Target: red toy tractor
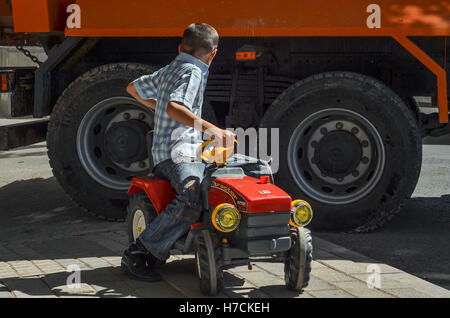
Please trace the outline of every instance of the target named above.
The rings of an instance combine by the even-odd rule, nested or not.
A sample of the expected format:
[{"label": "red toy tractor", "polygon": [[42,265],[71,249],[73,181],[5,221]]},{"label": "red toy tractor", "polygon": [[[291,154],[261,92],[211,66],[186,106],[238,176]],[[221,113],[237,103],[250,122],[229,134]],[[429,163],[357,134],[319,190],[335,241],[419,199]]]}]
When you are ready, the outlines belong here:
[{"label": "red toy tractor", "polygon": [[[312,207],[303,200],[292,200],[288,194],[273,184],[271,172],[261,175],[255,174],[254,165],[239,160],[227,165],[226,158],[230,153],[229,149],[217,147],[206,149],[212,141],[206,141],[199,150],[202,158],[208,162],[205,171],[205,177],[201,186],[203,205],[202,215],[198,223],[192,225],[190,232],[177,241],[172,249],[171,254],[195,254],[197,271],[202,293],[215,296],[223,287],[223,270],[237,265],[250,265],[251,261],[264,262],[284,262],[285,285],[290,289],[300,291],[308,285],[312,259],[312,247],[310,231],[305,228],[312,218]],[[176,196],[168,181],[152,176],[133,178],[129,189],[130,201],[128,208],[128,226],[130,241],[134,241],[146,227]],[[225,162],[218,162],[217,157],[225,158]]]}]

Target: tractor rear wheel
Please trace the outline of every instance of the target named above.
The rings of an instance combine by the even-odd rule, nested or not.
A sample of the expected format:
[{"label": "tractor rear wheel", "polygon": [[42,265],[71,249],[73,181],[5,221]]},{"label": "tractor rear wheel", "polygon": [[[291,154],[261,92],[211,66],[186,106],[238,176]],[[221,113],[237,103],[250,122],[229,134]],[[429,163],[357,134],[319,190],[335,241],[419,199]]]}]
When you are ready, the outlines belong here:
[{"label": "tractor rear wheel", "polygon": [[[131,243],[135,242],[139,236],[157,216],[157,213],[146,194],[143,192],[141,192],[130,196],[129,201],[127,208],[127,225],[129,241]],[[148,265],[151,267],[164,265],[167,262],[157,260],[153,257],[148,257]]]}]

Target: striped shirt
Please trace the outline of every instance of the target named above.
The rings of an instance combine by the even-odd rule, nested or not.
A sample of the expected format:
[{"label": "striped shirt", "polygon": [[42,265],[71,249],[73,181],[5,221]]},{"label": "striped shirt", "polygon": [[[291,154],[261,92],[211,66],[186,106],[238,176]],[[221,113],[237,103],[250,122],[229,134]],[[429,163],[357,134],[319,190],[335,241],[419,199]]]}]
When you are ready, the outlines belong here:
[{"label": "striped shirt", "polygon": [[206,64],[193,56],[186,53],[180,53],[170,64],[162,68],[150,75],[143,76],[133,82],[137,92],[141,98],[145,100],[152,99],[157,99],[154,122],[154,132],[152,152],[154,163],[156,165],[161,162],[170,159],[176,162],[181,158],[195,158],[195,152],[202,142],[202,137],[201,132],[191,127],[182,124],[173,119],[166,112],[167,106],[170,101],[181,103],[196,115],[201,117],[202,111],[203,97],[209,72]]}]

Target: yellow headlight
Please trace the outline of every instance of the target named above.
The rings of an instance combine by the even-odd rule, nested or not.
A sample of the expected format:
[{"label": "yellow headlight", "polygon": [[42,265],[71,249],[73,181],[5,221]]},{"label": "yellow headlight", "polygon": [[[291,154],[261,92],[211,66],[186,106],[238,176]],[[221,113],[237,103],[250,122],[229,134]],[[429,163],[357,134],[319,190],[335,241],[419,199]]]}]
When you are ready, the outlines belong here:
[{"label": "yellow headlight", "polygon": [[306,201],[300,200],[296,200],[292,202],[291,209],[291,219],[290,224],[297,227],[303,227],[309,224],[312,219],[313,214],[311,206]]},{"label": "yellow headlight", "polygon": [[218,230],[222,232],[230,232],[236,229],[240,225],[241,216],[238,210],[231,204],[226,203],[220,205],[215,208],[212,214],[212,223],[214,227]]}]

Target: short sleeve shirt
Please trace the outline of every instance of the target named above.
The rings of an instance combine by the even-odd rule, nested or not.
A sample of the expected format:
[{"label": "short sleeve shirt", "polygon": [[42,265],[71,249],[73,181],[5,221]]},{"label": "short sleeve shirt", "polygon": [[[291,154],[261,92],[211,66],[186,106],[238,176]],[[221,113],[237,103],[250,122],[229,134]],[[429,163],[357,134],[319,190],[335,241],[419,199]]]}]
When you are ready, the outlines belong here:
[{"label": "short sleeve shirt", "polygon": [[180,53],[174,61],[152,74],[143,76],[133,82],[137,92],[141,98],[145,100],[152,99],[157,99],[154,122],[154,132],[152,152],[154,163],[156,165],[161,162],[169,159],[184,158],[195,158],[197,149],[202,143],[201,132],[191,127],[181,124],[169,116],[166,111],[168,103],[172,101],[181,103],[196,115],[201,117],[202,113],[203,96],[205,91],[208,74],[209,74],[207,65],[193,56],[186,53]]}]

